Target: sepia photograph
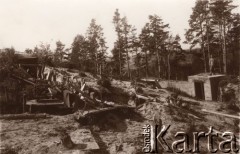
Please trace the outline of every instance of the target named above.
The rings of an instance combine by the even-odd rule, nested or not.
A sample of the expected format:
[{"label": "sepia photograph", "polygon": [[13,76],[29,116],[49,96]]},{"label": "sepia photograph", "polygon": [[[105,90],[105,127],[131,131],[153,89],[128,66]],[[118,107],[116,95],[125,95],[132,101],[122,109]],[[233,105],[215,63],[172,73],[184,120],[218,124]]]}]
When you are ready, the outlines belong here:
[{"label": "sepia photograph", "polygon": [[223,153],[236,154],[240,153],[240,6],[240,0],[0,0],[0,154],[142,154],[146,153],[161,154],[181,153],[186,154],[200,154]]}]

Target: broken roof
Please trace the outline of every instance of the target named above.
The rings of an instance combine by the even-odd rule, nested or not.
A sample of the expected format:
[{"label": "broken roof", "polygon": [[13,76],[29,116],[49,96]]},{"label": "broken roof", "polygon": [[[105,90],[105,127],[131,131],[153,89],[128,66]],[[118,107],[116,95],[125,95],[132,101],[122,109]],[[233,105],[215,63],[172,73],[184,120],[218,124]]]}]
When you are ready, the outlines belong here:
[{"label": "broken roof", "polygon": [[20,53],[22,54],[15,54],[16,62],[16,63],[23,64],[38,64],[38,58],[36,56],[28,55],[30,54],[26,54]]}]

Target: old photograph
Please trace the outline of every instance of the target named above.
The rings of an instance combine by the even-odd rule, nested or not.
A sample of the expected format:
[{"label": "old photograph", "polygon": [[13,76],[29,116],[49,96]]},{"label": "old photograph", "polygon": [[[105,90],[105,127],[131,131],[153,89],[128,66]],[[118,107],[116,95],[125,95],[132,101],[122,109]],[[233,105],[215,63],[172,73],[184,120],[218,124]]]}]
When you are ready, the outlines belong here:
[{"label": "old photograph", "polygon": [[157,154],[192,153],[197,154],[226,153],[235,154],[240,153],[240,6],[240,0],[0,0],[0,154],[136,154],[153,153]]}]

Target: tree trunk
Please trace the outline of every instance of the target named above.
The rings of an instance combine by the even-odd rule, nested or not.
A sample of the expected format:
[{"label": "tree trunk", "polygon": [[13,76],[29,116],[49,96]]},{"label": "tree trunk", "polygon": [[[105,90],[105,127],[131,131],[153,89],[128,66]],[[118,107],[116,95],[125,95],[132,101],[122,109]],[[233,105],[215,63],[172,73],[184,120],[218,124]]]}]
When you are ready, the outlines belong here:
[{"label": "tree trunk", "polygon": [[127,33],[125,33],[125,45],[124,46],[126,51],[127,59],[127,70],[128,78],[130,78],[130,70],[129,59],[128,46],[127,47],[128,42],[127,37]]},{"label": "tree trunk", "polygon": [[120,77],[122,73],[121,70],[122,66],[121,65],[121,55],[120,46],[119,49],[119,73]]},{"label": "tree trunk", "polygon": [[118,41],[118,46],[119,60],[119,72],[120,78],[122,74],[122,70],[121,57],[121,53],[120,42],[121,44],[120,39],[120,34],[118,31],[118,37],[119,41],[118,39],[119,43]]},{"label": "tree trunk", "polygon": [[157,58],[158,72],[158,76],[160,79],[161,76],[161,72],[160,61],[159,50],[158,52],[157,38],[156,37],[158,36],[155,35],[156,33],[155,29],[156,30],[155,28],[154,32],[155,44],[155,50],[157,53]]},{"label": "tree trunk", "polygon": [[101,68],[99,68],[99,72],[102,79],[102,66],[101,63],[99,67]]},{"label": "tree trunk", "polygon": [[[237,51],[238,49],[238,54],[239,58],[237,62],[239,70],[239,79],[240,77],[240,49],[238,47]],[[240,82],[239,85],[239,89],[238,87],[239,91],[239,99],[240,97]],[[239,45],[238,44],[238,46],[239,46]],[[240,102],[240,99],[239,100]]]},{"label": "tree trunk", "polygon": [[218,54],[219,60],[218,61],[219,65],[220,73],[222,73],[222,69],[221,56],[222,47],[221,40],[222,40],[221,33],[221,27],[220,23],[218,23],[219,25],[218,24],[219,28],[219,46],[221,47],[221,51],[219,50],[218,49]]},{"label": "tree trunk", "polygon": [[[206,26],[207,40],[207,54],[208,56],[207,61],[209,61],[210,55],[210,49],[209,34],[209,22],[208,18],[209,20],[208,16],[207,11],[206,12],[205,16],[206,22]],[[208,63],[208,67],[207,67],[210,72],[210,67]],[[206,9],[207,10],[208,4],[206,5]]]},{"label": "tree trunk", "polygon": [[128,66],[127,72],[128,70],[128,79],[130,76],[130,70],[129,59],[128,50],[126,50],[127,56],[127,66],[128,64],[127,68]]},{"label": "tree trunk", "polygon": [[[240,50],[238,49],[239,50],[238,55],[239,53],[238,57],[239,55],[239,60],[237,61],[239,69],[239,79],[240,77]],[[240,83],[238,83],[238,99],[240,102]]]},{"label": "tree trunk", "polygon": [[160,61],[159,50],[158,52],[157,48],[155,48],[157,53],[157,58],[158,72],[158,76],[160,79],[161,75],[161,70],[160,65]]},{"label": "tree trunk", "polygon": [[225,33],[225,19],[223,22],[223,70],[226,75],[227,73],[227,62],[226,47],[226,40],[225,36],[226,38]]},{"label": "tree trunk", "polygon": [[[137,69],[136,67],[137,76],[139,77],[139,61],[138,60],[140,59],[137,59],[136,65]],[[137,55],[138,55],[137,50],[137,48],[135,52],[136,52],[136,58],[138,58]]]},{"label": "tree trunk", "polygon": [[95,67],[95,71],[97,75],[98,73],[98,57],[96,52],[96,54]]},{"label": "tree trunk", "polygon": [[8,100],[9,100],[8,97],[8,91],[6,87],[5,88],[5,100],[6,102],[4,103],[8,104],[9,103]]},{"label": "tree trunk", "polygon": [[205,74],[207,71],[206,62],[207,64],[206,60],[206,57],[204,43],[204,38],[203,33],[202,22],[200,26],[201,28],[202,42],[201,41],[202,46],[201,44],[202,48],[201,46],[203,55],[204,65],[204,70]]},{"label": "tree trunk", "polygon": [[146,67],[146,78],[148,78],[148,60],[147,51],[145,51],[145,55]]},{"label": "tree trunk", "polygon": [[167,57],[168,67],[168,79],[169,81],[171,76],[171,72],[170,59],[170,52]]},{"label": "tree trunk", "polygon": [[[210,47],[209,36],[208,25],[208,21],[207,23],[207,53],[208,57],[207,62],[209,60],[210,56]],[[208,64],[208,69],[210,72],[210,66]]]},{"label": "tree trunk", "polygon": [[204,62],[204,71],[206,74],[207,70],[207,64],[206,55],[204,47],[204,44],[202,44],[202,49]]}]

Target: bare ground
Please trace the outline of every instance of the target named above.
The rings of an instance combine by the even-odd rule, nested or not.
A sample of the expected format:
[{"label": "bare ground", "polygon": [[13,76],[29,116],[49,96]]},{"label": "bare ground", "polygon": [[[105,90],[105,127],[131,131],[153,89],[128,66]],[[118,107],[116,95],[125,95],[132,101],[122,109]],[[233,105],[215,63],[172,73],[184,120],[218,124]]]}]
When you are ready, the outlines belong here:
[{"label": "bare ground", "polygon": [[[1,131],[0,136],[2,153],[7,151],[19,153],[21,154],[60,153],[66,149],[59,143],[60,139],[59,133],[63,130],[65,130],[69,133],[79,129],[85,128],[90,129],[92,134],[101,149],[97,150],[83,150],[82,153],[142,153],[143,142],[142,127],[146,124],[150,124],[155,114],[158,113],[160,116],[164,125],[171,125],[169,132],[165,137],[168,143],[174,141],[174,136],[177,131],[182,131],[187,132],[190,134],[195,131],[203,131],[207,133],[209,131],[209,127],[211,126],[218,131],[222,132],[227,131],[233,131],[239,139],[239,119],[236,119],[218,115],[202,112],[201,109],[205,109],[213,111],[217,111],[223,113],[238,115],[238,113],[234,113],[223,109],[219,110],[220,106],[219,102],[211,102],[197,101],[189,98],[181,97],[191,105],[185,108],[181,107],[173,106],[167,104],[163,101],[168,94],[160,92],[161,94],[158,102],[147,102],[137,109],[136,112],[140,113],[139,117],[122,119],[123,120],[117,120],[116,124],[113,126],[108,125],[107,118],[101,121],[103,127],[99,126],[82,126],[74,120],[74,115],[72,114],[61,116],[51,115],[51,117],[46,119],[24,120],[1,120]],[[207,153],[207,139],[203,139],[200,145],[200,149],[203,153]]]}]

